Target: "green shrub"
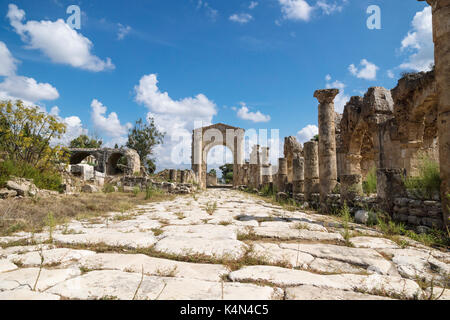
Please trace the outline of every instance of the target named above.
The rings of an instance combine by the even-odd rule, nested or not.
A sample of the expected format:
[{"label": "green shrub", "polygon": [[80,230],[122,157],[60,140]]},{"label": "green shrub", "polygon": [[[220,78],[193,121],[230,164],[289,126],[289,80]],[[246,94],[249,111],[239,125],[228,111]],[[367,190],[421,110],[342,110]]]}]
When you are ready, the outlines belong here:
[{"label": "green shrub", "polygon": [[430,198],[436,193],[439,194],[441,182],[440,175],[439,164],[427,156],[424,155],[420,157],[418,168],[419,176],[409,177],[404,180],[405,187],[410,191],[418,193],[418,195],[423,197]]},{"label": "green shrub", "polygon": [[113,185],[108,183],[109,184],[105,184],[102,191],[105,193],[111,193],[115,192],[115,189]]},{"label": "green shrub", "polygon": [[61,191],[62,183],[61,175],[57,172],[50,169],[41,170],[26,163],[15,163],[11,160],[7,160],[0,163],[0,187],[4,187],[6,183],[12,176],[29,179],[33,180],[34,184],[40,189],[52,190],[57,191]]},{"label": "green shrub", "polygon": [[365,194],[369,195],[377,192],[377,184],[376,167],[372,167],[369,171],[367,175],[365,180],[363,182],[363,190]]},{"label": "green shrub", "polygon": [[133,189],[133,193],[135,197],[136,196],[141,192],[141,190],[139,186],[135,186]]}]

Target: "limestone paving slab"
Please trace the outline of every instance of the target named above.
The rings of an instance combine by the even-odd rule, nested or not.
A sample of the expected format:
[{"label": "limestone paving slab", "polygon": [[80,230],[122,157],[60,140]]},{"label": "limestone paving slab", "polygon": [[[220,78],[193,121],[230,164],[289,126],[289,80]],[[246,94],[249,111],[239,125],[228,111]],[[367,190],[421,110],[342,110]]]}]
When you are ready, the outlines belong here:
[{"label": "limestone paving slab", "polygon": [[209,264],[204,264],[181,262],[165,259],[151,257],[141,254],[126,254],[104,253],[100,253],[95,255],[83,257],[80,261],[81,266],[91,270],[116,270],[139,273],[143,270],[145,275],[164,276],[169,276],[185,278],[197,279],[211,281],[220,281],[223,274],[228,274],[228,269],[221,265]]},{"label": "limestone paving slab", "polygon": [[9,272],[4,273],[0,273],[0,290],[2,290],[2,286],[4,282],[9,283],[13,282],[16,285],[10,289],[23,288],[33,289],[37,278],[38,280],[36,287],[36,290],[43,291],[63,281],[78,275],[81,273],[79,269],[70,268],[68,269],[49,269],[43,268],[39,276],[39,273],[40,268],[22,268],[17,270]]},{"label": "limestone paving slab", "polygon": [[330,288],[347,291],[354,291],[370,293],[383,293],[383,295],[396,295],[411,299],[417,298],[421,291],[417,283],[412,280],[374,274],[368,276],[351,274],[331,275],[320,275],[301,270],[295,270],[270,266],[249,266],[230,273],[229,278],[233,281],[264,281],[272,283],[279,286],[290,286],[309,285],[322,288]]}]

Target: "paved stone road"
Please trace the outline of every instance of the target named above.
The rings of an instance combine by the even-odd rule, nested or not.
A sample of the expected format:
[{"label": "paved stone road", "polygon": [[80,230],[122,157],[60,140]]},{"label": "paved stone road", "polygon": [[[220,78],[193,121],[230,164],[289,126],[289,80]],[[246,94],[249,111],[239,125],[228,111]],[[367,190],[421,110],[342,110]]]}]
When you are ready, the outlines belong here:
[{"label": "paved stone road", "polygon": [[[0,238],[0,244],[26,240],[47,244],[23,246],[10,246],[0,249],[0,299],[227,299],[365,299],[412,298],[423,297],[417,279],[436,282],[448,280],[450,254],[426,247],[411,240],[406,248],[384,238],[376,231],[361,225],[351,224],[352,233],[351,246],[347,246],[342,236],[343,226],[333,217],[289,211],[239,191],[215,189],[193,196],[182,196],[173,201],[144,205],[126,213],[111,213],[108,217],[92,220],[74,221],[64,226],[59,226],[52,234],[53,244],[48,244],[50,233],[34,234],[20,233],[13,236]],[[446,291],[440,299],[450,299],[450,292]],[[435,288],[435,294],[443,291]]]}]

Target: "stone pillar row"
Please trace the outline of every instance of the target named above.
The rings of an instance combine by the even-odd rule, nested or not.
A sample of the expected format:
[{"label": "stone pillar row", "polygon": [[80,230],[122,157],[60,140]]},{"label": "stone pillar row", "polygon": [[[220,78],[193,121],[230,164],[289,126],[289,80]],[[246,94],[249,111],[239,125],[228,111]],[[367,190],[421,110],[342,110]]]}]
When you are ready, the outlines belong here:
[{"label": "stone pillar row", "polygon": [[315,141],[309,141],[304,144],[304,156],[305,160],[304,175],[304,191],[306,200],[311,200],[311,194],[319,192],[319,170],[318,147],[318,143]]},{"label": "stone pillar row", "polygon": [[293,159],[293,194],[303,193],[304,191],[304,184],[305,176],[304,171],[305,159],[302,157],[298,157]]},{"label": "stone pillar row", "polygon": [[335,119],[334,100],[339,91],[338,89],[325,89],[323,90],[318,90],[314,93],[314,97],[319,101],[318,124],[319,122],[319,167],[320,189],[320,194],[321,210],[325,212],[327,211],[326,204],[327,196],[331,194],[337,183],[337,163],[336,152]]}]

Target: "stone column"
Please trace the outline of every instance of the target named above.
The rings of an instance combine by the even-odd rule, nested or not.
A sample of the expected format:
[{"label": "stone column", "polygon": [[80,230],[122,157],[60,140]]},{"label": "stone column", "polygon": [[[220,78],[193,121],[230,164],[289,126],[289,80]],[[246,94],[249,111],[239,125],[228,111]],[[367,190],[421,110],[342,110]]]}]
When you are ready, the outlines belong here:
[{"label": "stone column", "polygon": [[437,123],[439,146],[440,173],[442,182],[441,187],[441,194],[444,224],[448,227],[449,223],[450,200],[448,196],[450,193],[450,167],[449,163],[450,155],[450,0],[425,0],[432,6],[433,26],[433,38],[435,49],[435,77],[437,85],[438,97],[438,119]]},{"label": "stone column", "polygon": [[363,191],[362,185],[361,164],[360,166],[362,156],[358,154],[348,154],[345,158],[344,172],[345,173],[341,175],[340,179],[341,203],[344,204],[345,202],[350,203],[354,200],[357,195],[361,195]]},{"label": "stone column", "polygon": [[303,193],[304,191],[304,179],[305,181],[304,169],[305,161],[303,157],[298,157],[293,159],[293,194]]},{"label": "stone column", "polygon": [[169,180],[173,181],[171,182],[176,182],[177,180],[177,170],[172,169],[170,170],[169,171]]},{"label": "stone column", "polygon": [[182,170],[180,174],[180,183],[182,184],[186,183],[186,176],[187,174],[186,170]]},{"label": "stone column", "polygon": [[319,171],[318,148],[318,143],[315,141],[305,142],[304,147],[305,168],[304,173],[305,177],[304,190],[306,200],[310,200],[313,193],[318,193],[319,185]]},{"label": "stone column", "polygon": [[277,178],[277,184],[278,192],[284,192],[286,191],[287,177],[287,160],[284,158],[279,158],[279,162]]},{"label": "stone column", "polygon": [[404,173],[403,169],[377,169],[377,194],[383,208],[387,212],[392,212],[394,205],[394,198],[400,198],[406,195],[405,188],[403,183]]},{"label": "stone column", "polygon": [[202,169],[203,157],[202,153],[203,147],[203,133],[202,128],[198,128],[193,131],[192,144],[192,169],[196,177],[197,182],[200,188],[202,189],[206,187],[204,178],[202,174]]},{"label": "stone column", "polygon": [[339,89],[327,89],[323,90],[318,90],[314,93],[314,97],[319,101],[319,165],[320,191],[320,198],[322,210],[326,212],[326,200],[328,195],[331,194],[337,183],[337,168],[336,149],[335,120],[334,99],[339,92]]}]

